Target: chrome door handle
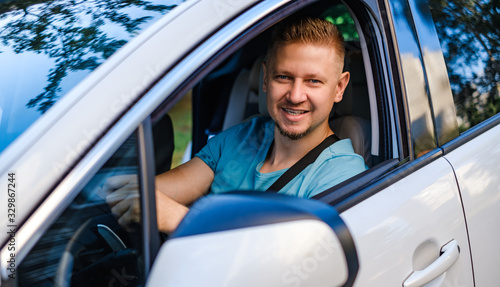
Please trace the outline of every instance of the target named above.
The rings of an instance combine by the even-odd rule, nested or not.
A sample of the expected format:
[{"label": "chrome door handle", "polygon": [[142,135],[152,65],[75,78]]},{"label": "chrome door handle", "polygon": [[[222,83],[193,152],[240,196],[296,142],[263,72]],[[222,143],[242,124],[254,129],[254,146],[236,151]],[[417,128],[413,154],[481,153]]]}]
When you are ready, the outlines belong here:
[{"label": "chrome door handle", "polygon": [[458,260],[460,251],[458,244],[456,240],[452,240],[452,241],[443,246],[441,250],[442,253],[438,259],[437,259],[427,267],[425,269],[418,271],[414,271],[405,281],[403,285],[405,287],[412,287],[421,286],[437,278],[446,271]]}]

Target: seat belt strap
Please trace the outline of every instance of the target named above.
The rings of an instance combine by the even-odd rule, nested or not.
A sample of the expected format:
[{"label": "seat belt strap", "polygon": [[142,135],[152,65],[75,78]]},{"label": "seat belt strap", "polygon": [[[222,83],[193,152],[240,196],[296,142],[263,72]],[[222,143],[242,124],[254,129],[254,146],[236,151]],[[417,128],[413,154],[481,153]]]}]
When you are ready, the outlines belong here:
[{"label": "seat belt strap", "polygon": [[317,146],[309,152],[302,158],[292,166],[275,181],[265,192],[278,192],[288,183],[307,167],[307,166],[315,161],[323,151],[334,143],[340,140],[335,134],[333,134],[324,140]]}]

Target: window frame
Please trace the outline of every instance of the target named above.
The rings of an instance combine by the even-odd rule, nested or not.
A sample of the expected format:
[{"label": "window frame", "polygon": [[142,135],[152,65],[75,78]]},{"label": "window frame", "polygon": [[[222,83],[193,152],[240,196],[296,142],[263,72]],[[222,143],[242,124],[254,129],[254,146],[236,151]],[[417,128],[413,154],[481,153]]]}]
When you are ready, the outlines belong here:
[{"label": "window frame", "polygon": [[[393,86],[392,71],[388,66],[389,56],[387,50],[383,48],[385,44],[382,36],[381,25],[374,19],[377,19],[362,1],[353,1],[348,4],[344,3],[351,11],[352,18],[358,18],[362,10],[362,16],[365,20],[360,25],[367,24],[370,20],[370,25],[363,26],[378,37],[371,43],[373,49],[367,49],[369,57],[363,61],[368,61],[371,66],[371,73],[366,77],[378,77],[380,81],[373,80],[375,84],[375,93],[378,103],[378,115],[371,119],[378,118],[381,135],[385,144],[385,150],[380,150],[381,156],[386,158],[379,165],[332,188],[313,197],[336,207],[340,211],[354,205],[382,189],[382,185],[373,188],[372,182],[397,167],[408,154],[408,144],[405,140],[404,134],[406,122],[398,116],[406,110],[401,110],[400,99],[395,91],[398,91]],[[157,120],[162,116],[191,89],[198,82],[225,59],[272,25],[283,18],[318,1],[306,1],[299,3],[286,4],[265,15],[261,14],[264,18],[257,21],[231,40],[225,46],[221,48],[187,77],[152,114],[152,119]],[[358,13],[352,11],[353,6],[357,9]],[[249,14],[253,8],[249,8]],[[378,33],[374,29],[379,29]]]},{"label": "window frame", "polygon": [[443,145],[442,147],[444,154],[447,154],[458,148],[471,141],[492,129],[500,125],[500,112],[486,120],[470,128],[459,135],[459,136]]},{"label": "window frame", "polygon": [[[418,37],[418,41],[422,55],[422,64],[424,69],[426,85],[428,90],[434,128],[438,147],[450,141],[459,136],[459,129],[456,114],[454,101],[445,61],[429,7],[424,5],[420,5],[413,0],[409,0],[409,9],[413,16],[415,31]],[[438,46],[439,50],[435,50]],[[434,51],[435,55],[431,54]]]},{"label": "window frame", "polygon": [[153,135],[151,117],[147,117],[145,121],[138,127],[137,131],[139,170],[140,178],[139,176],[141,202],[142,236],[144,250],[143,250],[145,265],[145,276],[147,277],[161,245],[160,240],[160,233],[157,224],[155,186],[155,165],[154,154]]}]

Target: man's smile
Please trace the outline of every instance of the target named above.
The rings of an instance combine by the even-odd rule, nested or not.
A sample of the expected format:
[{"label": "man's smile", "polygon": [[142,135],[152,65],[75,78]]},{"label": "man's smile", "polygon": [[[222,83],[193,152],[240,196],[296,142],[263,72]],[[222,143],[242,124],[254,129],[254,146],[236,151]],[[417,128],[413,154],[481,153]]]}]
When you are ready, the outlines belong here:
[{"label": "man's smile", "polygon": [[282,110],[286,113],[290,114],[291,115],[298,115],[307,113],[310,111],[304,110],[299,110],[286,108],[282,108]]}]

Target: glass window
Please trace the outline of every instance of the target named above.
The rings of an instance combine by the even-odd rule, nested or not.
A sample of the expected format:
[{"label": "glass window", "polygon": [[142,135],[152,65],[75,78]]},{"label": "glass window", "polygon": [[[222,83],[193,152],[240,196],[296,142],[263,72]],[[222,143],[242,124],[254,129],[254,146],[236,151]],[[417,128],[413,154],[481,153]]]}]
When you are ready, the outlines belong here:
[{"label": "glass window", "polygon": [[500,19],[498,1],[485,0],[475,1],[454,0],[448,1],[429,0],[431,10],[447,65],[448,73],[453,93],[459,126],[461,132],[466,130],[497,114],[500,110],[500,66],[498,61],[500,54]]},{"label": "glass window", "polygon": [[109,57],[144,29],[156,21],[182,1],[178,0],[163,1],[157,0],[132,1],[126,0],[100,1],[78,1],[50,0],[33,1],[17,0],[0,1],[0,135],[0,153],[7,146],[62,97]]},{"label": "glass window", "polygon": [[[18,286],[143,286],[145,281],[141,225],[142,223],[138,179],[137,141],[135,134],[126,141],[80,192],[67,208],[42,236],[20,265],[18,269]],[[127,196],[137,201],[136,210],[128,209],[138,215],[126,229],[120,226],[106,201],[107,196],[113,193],[115,189],[127,182]],[[115,179],[115,186],[108,180]],[[119,178],[121,183],[116,183]]]}]

